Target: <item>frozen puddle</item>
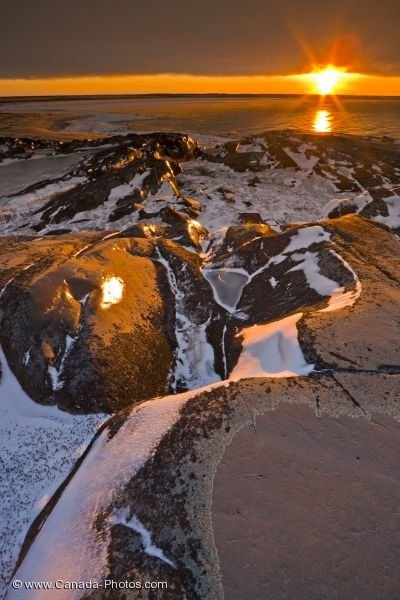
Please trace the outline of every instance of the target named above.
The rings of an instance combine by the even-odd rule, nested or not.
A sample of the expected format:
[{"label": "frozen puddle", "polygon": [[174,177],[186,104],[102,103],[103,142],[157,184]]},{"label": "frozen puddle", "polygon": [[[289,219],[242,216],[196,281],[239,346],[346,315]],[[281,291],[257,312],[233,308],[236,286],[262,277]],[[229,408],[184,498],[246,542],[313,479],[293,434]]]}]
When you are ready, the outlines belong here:
[{"label": "frozen puddle", "polygon": [[250,280],[250,276],[242,269],[236,269],[225,268],[221,269],[203,269],[203,277],[208,281],[212,288],[215,300],[219,304],[229,312],[231,313],[235,312],[238,303],[241,297],[244,288]]},{"label": "frozen puddle", "polygon": [[53,178],[58,178],[65,175],[82,160],[82,156],[78,154],[68,154],[70,155],[50,156],[38,156],[34,158],[26,159],[18,159],[11,163],[0,163],[0,172],[1,188],[0,193],[2,198],[22,192],[27,187],[40,182]]},{"label": "frozen puddle", "polygon": [[[214,297],[217,303],[230,313],[234,313],[242,295],[244,288],[258,275],[269,268],[272,265],[276,265],[285,261],[289,255],[298,250],[304,249],[315,243],[330,242],[330,234],[324,230],[321,226],[312,226],[299,229],[296,233],[290,240],[287,246],[282,253],[272,257],[263,265],[252,273],[248,273],[244,268],[230,268],[228,267],[216,268],[205,266],[202,270],[203,275],[212,288]],[[294,267],[292,270],[304,269],[305,274],[310,285],[310,281],[315,282],[316,277],[319,272],[318,264],[307,261],[307,264]],[[320,274],[320,279],[324,279],[329,282],[329,296],[337,286],[334,282],[326,279]],[[299,253],[291,257],[300,261],[303,257]],[[276,281],[273,277],[271,284],[273,288],[276,284]],[[307,277],[309,271],[313,271],[313,277]],[[312,254],[312,258],[318,259],[318,254]],[[221,235],[225,236],[226,231],[224,230]],[[218,243],[220,238],[216,237]],[[324,285],[324,289],[328,286]]]},{"label": "frozen puddle", "polygon": [[237,364],[231,373],[230,380],[235,381],[245,378],[258,377],[289,377],[303,375],[307,375],[314,369],[314,365],[306,362],[298,341],[297,324],[304,314],[299,313],[265,325],[257,325],[243,329],[240,333],[243,337],[242,351]]}]

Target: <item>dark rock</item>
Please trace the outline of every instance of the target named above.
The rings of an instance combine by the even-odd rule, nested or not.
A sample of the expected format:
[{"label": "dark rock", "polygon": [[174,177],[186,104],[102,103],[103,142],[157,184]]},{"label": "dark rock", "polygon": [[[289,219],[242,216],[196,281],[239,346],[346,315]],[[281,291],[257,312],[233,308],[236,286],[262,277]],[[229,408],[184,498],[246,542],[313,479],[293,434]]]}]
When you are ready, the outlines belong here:
[{"label": "dark rock", "polygon": [[118,235],[118,237],[139,238],[145,238],[149,239],[164,236],[168,228],[162,226],[151,223],[146,224],[141,222],[140,224],[134,225],[122,231]]},{"label": "dark rock", "polygon": [[[1,342],[11,365],[29,395],[38,402],[58,405],[72,412],[111,412],[147,397],[165,393],[168,388],[168,378],[172,357],[165,331],[164,304],[158,284],[157,267],[150,258],[153,248],[150,242],[144,239],[117,238],[99,243],[79,254],[72,252],[67,237],[36,241],[30,248],[24,243],[18,249],[22,257],[43,252],[42,258],[30,269],[22,272],[5,290],[1,300],[3,312],[1,334]],[[71,238],[84,241],[84,233]],[[28,352],[29,360],[24,359]]]},{"label": "dark rock", "polygon": [[171,226],[165,237],[173,240],[183,246],[191,246],[197,250],[201,250],[201,242],[207,238],[208,232],[204,227],[195,221],[188,219],[189,220],[182,221]]},{"label": "dark rock", "polygon": [[262,218],[259,213],[239,213],[239,221],[244,224],[260,224],[264,222]]},{"label": "dark rock", "polygon": [[192,215],[194,216],[198,215],[202,210],[202,206],[200,201],[191,198],[185,197],[183,197],[182,200],[186,207],[190,209],[194,214]]},{"label": "dark rock", "polygon": [[261,181],[259,178],[259,177],[256,176],[249,180],[248,185],[250,187],[255,187],[262,182]]},{"label": "dark rock", "polygon": [[217,190],[221,195],[223,199],[227,202],[235,202],[235,194],[233,191],[223,187],[224,186],[220,186]]},{"label": "dark rock", "polygon": [[329,212],[328,217],[329,218],[336,218],[349,214],[354,214],[358,212],[358,207],[350,202],[343,202],[337,205],[334,209]]},{"label": "dark rock", "polygon": [[186,214],[172,207],[168,206],[162,209],[158,213],[164,222],[171,225],[186,223],[190,221],[190,217]]}]

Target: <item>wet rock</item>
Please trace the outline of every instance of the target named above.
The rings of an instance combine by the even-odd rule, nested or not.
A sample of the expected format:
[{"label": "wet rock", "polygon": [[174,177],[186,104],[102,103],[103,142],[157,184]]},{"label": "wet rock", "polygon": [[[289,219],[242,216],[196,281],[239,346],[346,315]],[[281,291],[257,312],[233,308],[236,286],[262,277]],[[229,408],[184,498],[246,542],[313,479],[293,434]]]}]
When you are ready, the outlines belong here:
[{"label": "wet rock", "polygon": [[340,217],[349,214],[354,214],[358,212],[358,208],[356,204],[355,204],[350,201],[346,201],[336,205],[328,214],[328,218],[332,218],[332,219]]},{"label": "wet rock", "polygon": [[[196,158],[200,152],[196,142],[188,136],[177,134],[159,134],[116,136],[107,139],[106,149],[98,140],[92,144],[81,141],[63,143],[51,142],[41,143],[28,140],[2,140],[4,158],[23,156],[27,159],[36,152],[43,152],[48,148],[51,155],[66,154],[84,148],[79,165],[74,167],[64,176],[58,179],[40,181],[22,191],[25,195],[60,182],[60,193],[56,190],[36,213],[34,228],[39,231],[50,225],[62,223],[74,219],[75,215],[104,207],[111,200],[108,218],[111,222],[121,219],[138,209],[138,205],[149,196],[155,196],[166,181],[174,195],[180,199],[180,194],[175,177],[182,171],[179,162]],[[185,202],[188,210],[197,211],[201,208],[195,200]],[[62,191],[69,180],[78,182],[67,187],[66,191]]]},{"label": "wet rock", "polygon": [[111,222],[116,221],[139,210],[142,210],[143,205],[136,201],[141,199],[140,192],[137,193],[118,201],[117,206],[114,210],[110,215],[108,221]]},{"label": "wet rock", "polygon": [[73,232],[71,231],[73,230],[66,228],[61,228],[57,229],[53,229],[50,231],[43,234],[47,236],[58,235],[62,235]]},{"label": "wet rock", "polygon": [[43,225],[50,223],[59,223],[72,218],[79,212],[92,210],[104,204],[111,198],[116,198],[117,206],[110,215],[109,220],[113,221],[130,214],[137,209],[136,204],[151,194],[156,194],[164,180],[170,180],[173,187],[174,174],[167,160],[155,157],[134,159],[111,174],[107,171],[99,173],[97,177],[91,179],[86,183],[52,198],[42,211],[41,220]]},{"label": "wet rock", "polygon": [[[164,319],[165,308],[157,280],[157,269],[150,257],[152,245],[144,239],[133,240],[120,238],[99,243],[68,256],[67,249],[54,242],[51,255],[26,272],[25,278],[18,276],[5,289],[1,299],[3,311],[1,341],[11,366],[29,395],[38,402],[56,404],[73,412],[112,412],[132,402],[132,395],[138,400],[165,392],[168,388],[168,375],[172,359],[171,350],[166,337]],[[29,247],[25,245],[19,248],[21,258],[29,260]],[[40,252],[42,241],[36,241],[31,252]],[[44,247],[51,245],[50,239]]]},{"label": "wet rock", "polygon": [[208,234],[207,230],[197,222],[191,219],[187,219],[176,224],[169,228],[168,232],[165,237],[173,240],[183,246],[191,246],[197,250],[201,250],[201,242],[206,239]]}]

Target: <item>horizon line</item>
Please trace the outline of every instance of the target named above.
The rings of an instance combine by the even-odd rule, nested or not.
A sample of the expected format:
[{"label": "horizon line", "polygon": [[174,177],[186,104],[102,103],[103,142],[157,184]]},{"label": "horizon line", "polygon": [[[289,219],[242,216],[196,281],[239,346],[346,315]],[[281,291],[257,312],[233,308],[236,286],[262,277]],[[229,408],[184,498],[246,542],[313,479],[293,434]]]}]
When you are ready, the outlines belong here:
[{"label": "horizon line", "polygon": [[54,100],[96,98],[108,98],[112,99],[125,98],[164,98],[185,97],[189,98],[216,97],[233,97],[251,98],[254,97],[279,97],[277,98],[290,97],[295,98],[299,97],[322,98],[326,100],[333,99],[334,97],[343,98],[372,98],[376,99],[387,98],[400,98],[400,94],[388,94],[384,95],[376,94],[349,94],[343,93],[322,95],[315,93],[288,93],[282,92],[272,93],[246,92],[242,93],[206,92],[150,92],[134,93],[91,93],[51,94],[28,94],[0,95],[0,103],[5,102],[5,103],[14,101],[50,99]]}]

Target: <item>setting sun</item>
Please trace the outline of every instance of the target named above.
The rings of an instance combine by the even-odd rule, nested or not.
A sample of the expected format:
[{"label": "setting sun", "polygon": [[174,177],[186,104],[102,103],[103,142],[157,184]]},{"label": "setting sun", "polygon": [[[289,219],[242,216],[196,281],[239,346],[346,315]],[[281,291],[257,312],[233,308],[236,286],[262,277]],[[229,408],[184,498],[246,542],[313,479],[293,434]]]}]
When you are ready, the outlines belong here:
[{"label": "setting sun", "polygon": [[341,79],[346,76],[346,73],[342,70],[329,65],[325,68],[320,70],[316,70],[312,75],[314,80],[317,92],[322,95],[326,95],[334,93],[337,86]]}]

